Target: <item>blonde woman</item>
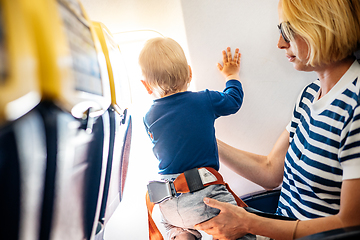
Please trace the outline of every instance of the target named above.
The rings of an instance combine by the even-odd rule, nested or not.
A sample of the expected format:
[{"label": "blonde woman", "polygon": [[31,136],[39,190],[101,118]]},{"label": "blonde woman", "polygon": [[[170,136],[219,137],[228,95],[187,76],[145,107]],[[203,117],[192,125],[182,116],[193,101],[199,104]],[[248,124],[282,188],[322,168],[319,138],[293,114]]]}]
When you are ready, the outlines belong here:
[{"label": "blonde woman", "polygon": [[360,65],[353,56],[360,42],[360,0],[280,0],[278,8],[280,37],[278,43],[278,48],[285,51],[285,55],[297,71],[314,71],[319,78],[304,88],[296,103],[291,121],[276,143],[269,155],[261,156],[240,150],[218,141],[220,160],[242,176],[268,189],[272,189],[282,184],[281,193],[276,214],[298,219],[298,221],[278,220],[260,217],[247,212],[241,208],[224,204],[208,198],[203,200],[210,206],[220,209],[220,215],[195,227],[214,236],[215,239],[236,239],[247,233],[264,236],[279,240],[284,239],[293,239],[332,229],[360,225],[360,83]]}]

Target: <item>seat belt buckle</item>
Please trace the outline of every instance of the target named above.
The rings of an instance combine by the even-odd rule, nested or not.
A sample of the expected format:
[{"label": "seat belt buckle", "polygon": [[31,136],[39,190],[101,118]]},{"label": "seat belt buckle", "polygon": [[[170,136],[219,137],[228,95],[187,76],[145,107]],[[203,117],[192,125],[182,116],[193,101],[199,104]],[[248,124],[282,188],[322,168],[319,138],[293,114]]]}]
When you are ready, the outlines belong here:
[{"label": "seat belt buckle", "polygon": [[175,187],[174,186],[173,182],[169,181],[152,181],[147,185],[150,201],[154,203],[159,203],[171,197],[175,197],[176,195]]}]

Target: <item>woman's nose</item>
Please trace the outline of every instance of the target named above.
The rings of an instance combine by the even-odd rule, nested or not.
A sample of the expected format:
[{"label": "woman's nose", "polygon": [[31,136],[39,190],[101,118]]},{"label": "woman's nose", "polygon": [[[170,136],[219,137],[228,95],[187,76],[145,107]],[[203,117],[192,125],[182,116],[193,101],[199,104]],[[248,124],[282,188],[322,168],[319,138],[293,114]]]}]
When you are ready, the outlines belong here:
[{"label": "woman's nose", "polygon": [[278,48],[281,49],[285,49],[289,47],[290,45],[290,43],[286,42],[280,33],[279,39],[277,45]]}]

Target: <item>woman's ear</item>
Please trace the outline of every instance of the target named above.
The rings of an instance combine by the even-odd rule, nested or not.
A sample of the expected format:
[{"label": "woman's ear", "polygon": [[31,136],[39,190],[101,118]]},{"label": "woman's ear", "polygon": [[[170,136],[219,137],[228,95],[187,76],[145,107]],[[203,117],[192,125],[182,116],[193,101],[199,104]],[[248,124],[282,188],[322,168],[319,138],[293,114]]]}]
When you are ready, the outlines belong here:
[{"label": "woman's ear", "polygon": [[152,88],[146,81],[142,80],[141,80],[142,83],[146,89],[149,95],[150,93],[150,96],[153,92]]}]

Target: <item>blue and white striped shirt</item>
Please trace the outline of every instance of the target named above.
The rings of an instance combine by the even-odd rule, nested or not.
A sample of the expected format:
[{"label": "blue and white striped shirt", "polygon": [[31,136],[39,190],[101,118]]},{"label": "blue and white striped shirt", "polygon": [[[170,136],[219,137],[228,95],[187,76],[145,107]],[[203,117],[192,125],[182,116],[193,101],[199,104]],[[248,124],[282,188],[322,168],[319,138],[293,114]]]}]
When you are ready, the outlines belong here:
[{"label": "blue and white striped shirt", "polygon": [[340,207],[340,193],[343,180],[360,178],[360,78],[360,65],[356,60],[349,69],[334,87],[324,96],[318,100],[319,96],[320,82],[318,80],[308,85],[301,93],[295,107],[292,119],[287,128],[290,134],[289,145],[285,161],[283,182],[277,214],[288,216],[303,220],[337,214]]}]

